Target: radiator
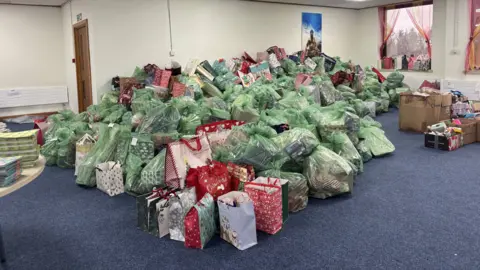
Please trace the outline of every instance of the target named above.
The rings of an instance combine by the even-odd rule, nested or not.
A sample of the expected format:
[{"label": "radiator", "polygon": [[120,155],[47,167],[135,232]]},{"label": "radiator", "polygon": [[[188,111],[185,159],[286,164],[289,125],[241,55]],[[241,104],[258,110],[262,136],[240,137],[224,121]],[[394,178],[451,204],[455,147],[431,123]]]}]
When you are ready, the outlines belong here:
[{"label": "radiator", "polygon": [[448,92],[451,90],[456,90],[461,91],[463,95],[467,96],[470,100],[480,100],[480,81],[473,81],[453,80],[441,80],[441,92]]},{"label": "radiator", "polygon": [[4,89],[0,89],[0,108],[6,108],[23,107],[43,105],[56,104],[61,104],[68,103],[68,91],[66,86],[56,86],[52,87],[34,87],[22,88]]}]

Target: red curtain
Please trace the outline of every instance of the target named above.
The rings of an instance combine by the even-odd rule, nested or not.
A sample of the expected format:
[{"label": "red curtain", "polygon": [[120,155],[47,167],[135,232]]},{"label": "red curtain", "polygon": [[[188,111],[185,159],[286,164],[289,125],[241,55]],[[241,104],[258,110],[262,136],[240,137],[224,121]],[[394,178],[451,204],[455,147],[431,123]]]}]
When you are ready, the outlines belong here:
[{"label": "red curtain", "polygon": [[470,29],[470,38],[467,45],[466,52],[465,69],[465,73],[473,70],[480,65],[480,61],[477,60],[479,57],[480,52],[476,51],[480,49],[479,39],[478,41],[477,38],[480,34],[480,16],[478,16],[476,10],[480,8],[480,0],[469,0]]},{"label": "red curtain", "polygon": [[421,6],[417,6],[406,9],[407,13],[418,32],[425,38],[427,44],[428,54],[431,59],[432,54],[431,43],[431,28],[433,21],[433,5],[423,5]]},{"label": "red curtain", "polygon": [[382,39],[381,40],[382,43],[379,50],[381,59],[386,56],[385,52],[384,51],[387,45],[387,43],[391,36],[398,20],[399,14],[399,10],[390,10],[391,13],[392,11],[392,16],[388,18],[387,19],[386,13],[387,15],[387,10],[385,7],[381,7],[379,8],[378,9],[378,13],[380,26],[381,34]]}]

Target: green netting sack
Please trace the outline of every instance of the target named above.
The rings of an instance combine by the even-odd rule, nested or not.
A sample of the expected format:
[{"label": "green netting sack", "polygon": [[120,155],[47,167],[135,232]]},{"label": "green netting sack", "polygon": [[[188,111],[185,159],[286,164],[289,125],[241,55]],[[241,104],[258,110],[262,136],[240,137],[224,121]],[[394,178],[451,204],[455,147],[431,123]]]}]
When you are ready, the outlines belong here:
[{"label": "green netting sack", "polygon": [[363,160],[352,142],[346,134],[341,132],[335,132],[326,139],[331,145],[333,151],[348,161],[353,165],[352,168],[354,172],[363,173]]},{"label": "green netting sack", "polygon": [[285,172],[278,170],[269,170],[258,173],[258,176],[263,177],[271,177],[283,179],[288,180],[288,208],[290,212],[297,212],[305,209],[308,203],[308,185],[305,176],[299,173]]},{"label": "green netting sack", "polygon": [[388,139],[385,135],[385,132],[381,129],[375,126],[371,126],[369,127],[361,127],[358,134],[359,138],[364,140],[365,147],[369,148],[372,155],[376,157],[386,155],[395,152],[395,147]]},{"label": "green netting sack", "polygon": [[368,162],[369,161],[373,158],[373,156],[370,150],[367,146],[364,140],[361,140],[357,146],[356,145],[357,150],[361,156],[364,163]]},{"label": "green netting sack", "polygon": [[162,108],[159,110],[151,110],[145,117],[137,129],[137,133],[147,133],[151,134],[156,133],[169,133],[177,131],[178,126],[181,116],[179,111],[176,107],[171,104],[166,105],[168,106]]},{"label": "green netting sack", "polygon": [[245,94],[241,94],[232,104],[232,119],[241,121],[250,122],[256,122],[259,120],[260,116],[259,112],[255,109],[256,105],[256,101],[255,101],[253,96]]},{"label": "green netting sack", "polygon": [[57,164],[58,154],[58,148],[57,143],[58,145],[58,139],[54,138],[45,142],[40,151],[40,152],[44,157],[46,161],[46,165],[49,166],[54,166]]},{"label": "green netting sack", "polygon": [[143,160],[141,161],[148,162],[154,158],[154,153],[155,149],[154,144],[152,140],[152,135],[143,133],[137,134],[133,133],[135,134],[132,134],[132,139],[131,143],[129,147],[129,153],[131,153]]},{"label": "green netting sack", "polygon": [[93,187],[96,185],[95,172],[95,166],[99,164],[104,162],[111,161],[114,157],[115,152],[118,141],[118,137],[122,130],[126,128],[115,124],[114,127],[109,127],[106,125],[100,125],[100,135],[99,139],[92,149],[87,155],[82,163],[79,167],[78,176],[76,180],[77,184],[89,187]]},{"label": "green netting sack", "polygon": [[353,189],[353,172],[351,167],[346,160],[331,150],[320,145],[316,149],[309,157],[307,157],[304,163],[304,174],[307,179],[309,187],[309,195],[316,198],[322,199],[346,193],[351,193]]},{"label": "green netting sack", "polygon": [[57,166],[61,168],[74,168],[75,164],[75,134],[71,129],[67,128],[61,128],[56,131],[57,145],[58,149],[57,152],[58,156],[57,161]]},{"label": "green netting sack", "polygon": [[132,153],[129,153],[126,162],[125,170],[126,174],[125,185],[125,191],[132,194],[137,195],[142,195],[140,194],[136,194],[136,192],[132,190],[134,184],[141,180],[141,173],[143,169],[146,164],[141,158]]},{"label": "green netting sack", "polygon": [[165,187],[164,179],[165,181],[165,163],[166,149],[163,149],[156,157],[149,162],[147,164],[141,171],[141,177],[137,177],[132,179],[130,186],[130,192],[138,194],[145,194],[152,191],[156,187]]}]

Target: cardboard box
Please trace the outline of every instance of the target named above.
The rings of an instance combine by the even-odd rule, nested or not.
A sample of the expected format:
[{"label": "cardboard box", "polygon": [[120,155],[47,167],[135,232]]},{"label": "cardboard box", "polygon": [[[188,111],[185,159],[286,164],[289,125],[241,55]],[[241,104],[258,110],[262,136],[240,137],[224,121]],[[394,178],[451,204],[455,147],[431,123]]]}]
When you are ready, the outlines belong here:
[{"label": "cardboard box", "polygon": [[480,117],[476,117],[478,118],[475,118],[475,120],[477,123],[477,134],[476,139],[477,137],[476,141],[479,142],[480,142]]},{"label": "cardboard box", "polygon": [[477,126],[478,121],[474,119],[459,119],[462,124],[460,125],[455,125],[453,124],[449,126],[457,127],[461,128],[463,133],[463,141],[464,145],[465,145],[477,142],[477,134],[478,124]]},{"label": "cardboard box", "polygon": [[474,112],[480,112],[480,103],[475,103],[472,105]]},{"label": "cardboard box", "polygon": [[428,95],[430,96],[415,95],[411,93],[400,93],[399,120],[399,130],[406,131],[423,132],[427,131],[427,126],[440,122],[441,120],[450,119],[450,107],[452,103],[452,96],[450,93],[443,95]]},{"label": "cardboard box", "polygon": [[444,136],[427,133],[425,133],[424,139],[424,143],[425,147],[438,149],[446,151],[452,151],[457,149],[463,146],[463,137],[461,134],[455,135],[451,137],[448,138]]}]

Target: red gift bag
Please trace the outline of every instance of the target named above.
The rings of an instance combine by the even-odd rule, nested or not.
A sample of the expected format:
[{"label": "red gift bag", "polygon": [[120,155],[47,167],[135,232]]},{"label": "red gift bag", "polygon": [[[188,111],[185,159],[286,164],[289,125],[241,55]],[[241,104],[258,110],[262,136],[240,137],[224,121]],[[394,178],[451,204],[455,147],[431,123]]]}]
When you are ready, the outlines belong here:
[{"label": "red gift bag", "polygon": [[275,184],[264,184],[251,182],[247,182],[245,185],[245,192],[247,193],[254,203],[254,207],[256,219],[256,224],[257,230],[263,231],[270,234],[274,234],[281,230],[283,222],[282,201],[282,191],[280,186]]},{"label": "red gift bag", "polygon": [[[195,185],[196,188],[197,198],[202,198],[206,193],[211,194],[215,201],[216,201],[218,197],[232,191],[230,176],[228,172],[227,166],[220,162],[214,161],[209,165],[196,168],[198,174]],[[192,172],[191,176],[190,184],[194,183],[195,172]]]},{"label": "red gift bag", "polygon": [[123,104],[130,104],[133,96],[133,92],[134,88],[137,89],[141,89],[142,87],[140,83],[134,78],[120,78],[120,83],[119,81],[120,86],[120,90],[118,103]]},{"label": "red gift bag", "polygon": [[185,217],[184,221],[185,243],[185,247],[192,248],[196,248],[203,249],[208,242],[214,235],[216,230],[215,215],[215,202],[210,194],[205,194],[205,196],[197,203],[192,207]]}]

